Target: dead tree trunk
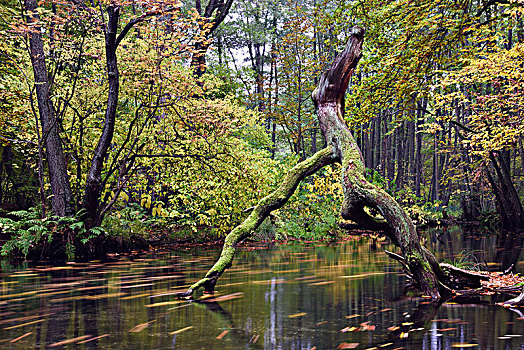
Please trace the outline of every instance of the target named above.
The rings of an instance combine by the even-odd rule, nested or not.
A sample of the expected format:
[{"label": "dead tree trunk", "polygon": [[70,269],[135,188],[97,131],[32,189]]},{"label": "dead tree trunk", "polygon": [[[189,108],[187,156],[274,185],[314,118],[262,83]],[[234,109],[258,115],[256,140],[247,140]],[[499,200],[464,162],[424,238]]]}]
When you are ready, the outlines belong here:
[{"label": "dead tree trunk", "polygon": [[[405,212],[391,196],[365,179],[364,173],[365,169],[361,152],[344,120],[344,96],[351,77],[360,58],[364,33],[363,28],[355,27],[344,51],[336,57],[328,71],[322,76],[318,85],[313,94],[313,99],[318,109],[319,122],[327,147],[294,167],[290,170],[277,190],[261,200],[244,222],[231,231],[226,238],[220,258],[208,272],[205,277],[191,286],[182,296],[191,296],[197,289],[204,287],[206,293],[213,293],[217,280],[231,264],[238,244],[251,235],[254,231],[271,212],[283,206],[291,196],[302,179],[327,165],[337,162],[342,164],[342,182],[344,197],[341,209],[341,217],[352,220],[369,229],[384,231],[395,245],[399,246],[403,256],[391,253],[389,255],[400,262],[425,294],[435,299],[440,298],[440,290],[458,289],[462,286],[480,287],[480,277],[458,269],[441,268],[433,255],[421,245],[415,227]],[[371,216],[365,211],[365,207],[375,208],[384,217],[379,219]]]},{"label": "dead tree trunk", "polygon": [[[365,171],[362,155],[344,120],[344,95],[351,76],[360,58],[364,33],[363,29],[355,27],[345,50],[335,59],[330,68],[322,77],[319,84],[313,93],[313,98],[318,108],[318,115],[321,129],[327,142],[336,152],[335,156],[342,164],[342,184],[344,195],[341,211],[341,216],[345,219],[352,220],[363,226],[373,230],[384,230],[395,245],[399,246],[407,262],[407,266],[424,293],[434,298],[440,298],[437,274],[442,275],[440,268],[434,256],[421,246],[415,227],[408,216],[395,200],[384,191],[367,181],[364,175]],[[369,215],[363,208],[370,207],[377,209],[385,220],[379,220]]]}]

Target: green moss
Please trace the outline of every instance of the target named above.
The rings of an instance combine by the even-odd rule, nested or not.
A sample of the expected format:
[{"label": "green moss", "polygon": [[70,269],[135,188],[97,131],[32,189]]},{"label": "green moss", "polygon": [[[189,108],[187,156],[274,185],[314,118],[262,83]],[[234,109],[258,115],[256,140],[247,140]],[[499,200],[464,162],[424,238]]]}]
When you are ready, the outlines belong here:
[{"label": "green moss", "polygon": [[331,147],[327,147],[304,161],[299,163],[287,173],[282,183],[274,192],[260,200],[248,217],[238,226],[231,231],[226,237],[222,251],[219,259],[207,273],[205,277],[191,286],[187,294],[191,294],[198,289],[207,284],[206,291],[210,284],[214,287],[214,283],[231,264],[238,244],[253,234],[256,229],[272,211],[283,206],[291,196],[300,182],[303,178],[314,173],[326,165],[333,163],[335,158],[333,155],[334,151]]}]

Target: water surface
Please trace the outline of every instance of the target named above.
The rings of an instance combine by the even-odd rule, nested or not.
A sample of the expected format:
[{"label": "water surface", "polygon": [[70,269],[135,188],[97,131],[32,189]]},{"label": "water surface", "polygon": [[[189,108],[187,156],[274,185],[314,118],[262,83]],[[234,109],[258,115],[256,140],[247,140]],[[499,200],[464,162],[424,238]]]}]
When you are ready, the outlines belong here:
[{"label": "water surface", "polygon": [[[15,269],[4,262],[1,275],[0,312],[0,348],[5,349],[303,349],[369,348],[388,349],[446,349],[470,347],[480,349],[524,349],[524,310],[511,310],[494,306],[491,299],[469,301],[465,304],[451,301],[437,307],[421,298],[411,297],[405,292],[406,278],[398,264],[387,257],[382,249],[394,249],[378,239],[365,238],[328,244],[299,242],[266,247],[248,247],[239,252],[233,266],[218,282],[216,299],[203,302],[178,301],[172,296],[203,276],[219,254],[219,250],[198,248],[181,251],[159,251],[136,255],[115,256],[112,261],[68,264],[61,267],[27,263]],[[479,238],[455,229],[429,232],[427,243],[440,259],[450,259],[466,251],[480,263],[494,269],[506,263],[501,253],[504,244],[516,247],[496,237]],[[522,271],[522,262],[516,261],[517,269]]]}]

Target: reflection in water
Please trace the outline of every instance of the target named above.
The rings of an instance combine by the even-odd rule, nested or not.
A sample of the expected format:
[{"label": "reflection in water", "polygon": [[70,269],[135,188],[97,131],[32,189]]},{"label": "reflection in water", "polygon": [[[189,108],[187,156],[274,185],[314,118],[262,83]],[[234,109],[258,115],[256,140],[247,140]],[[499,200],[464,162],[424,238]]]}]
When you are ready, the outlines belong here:
[{"label": "reflection in water", "polygon": [[[341,345],[363,349],[370,348],[449,349],[463,345],[484,349],[520,348],[524,345],[522,313],[494,306],[490,298],[445,302],[441,305],[410,297],[404,292],[405,278],[399,266],[385,255],[381,246],[391,249],[385,242],[364,239],[333,244],[293,244],[252,251],[239,252],[235,264],[218,282],[216,298],[193,302],[174,299],[174,295],[206,272],[220,251],[214,250],[155,253],[141,257],[124,256],[108,262],[77,263],[59,267],[37,265],[14,268],[5,266],[0,276],[0,348],[13,349],[250,349],[334,349]],[[446,231],[430,232],[426,241],[441,259],[452,259],[465,250],[474,253],[477,259],[496,269],[511,262],[517,271],[522,270],[522,262],[518,262],[521,248],[512,249],[523,242],[508,238],[465,236],[459,229],[451,228]],[[511,254],[504,259],[496,245],[511,247]]]},{"label": "reflection in water", "polygon": [[498,238],[497,247],[497,260],[501,265],[501,271],[515,271],[520,257],[524,240],[524,235],[520,234],[512,233],[507,232],[509,233],[499,234]]}]

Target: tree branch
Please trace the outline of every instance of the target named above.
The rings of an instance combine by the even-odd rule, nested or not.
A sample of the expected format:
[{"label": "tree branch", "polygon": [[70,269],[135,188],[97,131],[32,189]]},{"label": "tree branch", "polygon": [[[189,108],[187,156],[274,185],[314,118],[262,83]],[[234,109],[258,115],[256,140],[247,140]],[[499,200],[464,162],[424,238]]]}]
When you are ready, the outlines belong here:
[{"label": "tree branch", "polygon": [[146,20],[147,18],[167,13],[172,11],[178,8],[179,7],[170,7],[164,10],[160,9],[160,10],[146,12],[146,13],[140,16],[129,21],[122,30],[116,39],[115,44],[115,49],[117,48],[120,43],[128,33],[133,27],[133,26]]}]

